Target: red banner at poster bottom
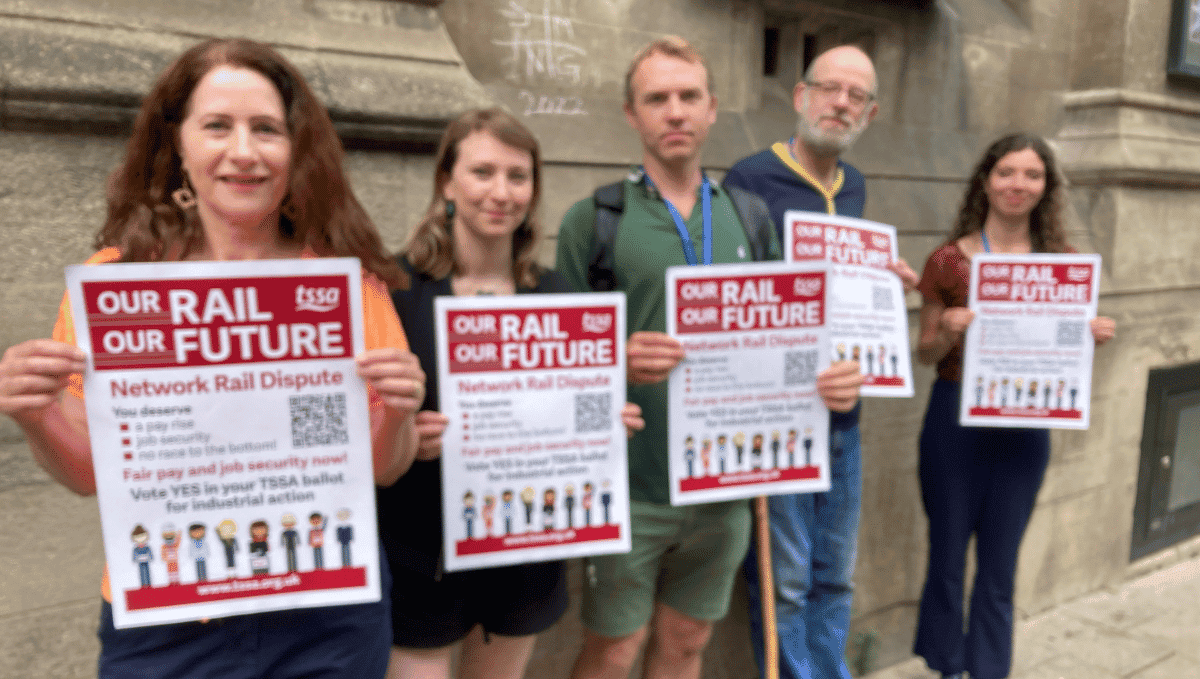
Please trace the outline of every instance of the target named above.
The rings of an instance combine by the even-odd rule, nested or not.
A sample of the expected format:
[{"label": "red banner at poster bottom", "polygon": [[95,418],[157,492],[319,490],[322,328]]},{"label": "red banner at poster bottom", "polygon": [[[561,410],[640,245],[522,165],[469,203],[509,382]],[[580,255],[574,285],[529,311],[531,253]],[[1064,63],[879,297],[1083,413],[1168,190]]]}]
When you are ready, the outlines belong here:
[{"label": "red banner at poster bottom", "polygon": [[273,575],[261,575],[231,579],[125,590],[126,608],[131,611],[275,594],[361,587],[366,585],[366,569],[362,567],[353,567],[328,570],[321,570]]},{"label": "red banner at poster bottom", "polygon": [[776,469],[769,469],[735,472],[722,475],[680,479],[680,490],[684,492],[767,482],[771,482],[814,479],[819,477],[819,468],[814,466],[807,467]]},{"label": "red banner at poster bottom", "polygon": [[1016,406],[1014,407],[969,407],[969,415],[977,416],[1023,417],[1033,419],[1082,419],[1082,412],[1077,410],[1036,408],[1027,408]]},{"label": "red banner at poster bottom", "polygon": [[903,378],[898,376],[884,377],[886,376],[864,375],[864,385],[877,386],[903,386],[904,382]]},{"label": "red banner at poster bottom", "polygon": [[454,545],[458,556],[509,551],[522,549],[607,540],[617,540],[620,536],[620,528],[617,524],[600,526],[586,527],[516,534],[496,537],[488,537],[457,541]]}]

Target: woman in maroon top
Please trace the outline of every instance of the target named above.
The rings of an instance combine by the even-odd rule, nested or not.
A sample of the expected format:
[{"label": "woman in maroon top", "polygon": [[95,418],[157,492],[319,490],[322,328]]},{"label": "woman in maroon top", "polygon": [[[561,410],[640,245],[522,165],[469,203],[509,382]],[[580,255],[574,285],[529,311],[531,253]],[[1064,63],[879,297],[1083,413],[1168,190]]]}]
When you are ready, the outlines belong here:
[{"label": "woman in maroon top", "polygon": [[[929,567],[921,601],[914,652],[946,677],[959,677],[967,671],[973,679],[1001,679],[1009,674],[1012,651],[1012,603],[1017,553],[1049,460],[1049,432],[1044,429],[1009,429],[959,426],[958,422],[964,332],[975,315],[967,307],[971,257],[979,253],[1073,253],[1064,236],[1063,213],[1064,192],[1051,149],[1039,137],[1017,133],[997,140],[987,151],[973,173],[954,228],[947,242],[930,255],[918,288],[924,297],[917,354],[922,363],[937,363],[938,373],[921,435],[919,475],[930,535]],[[971,533],[976,534],[977,569],[966,632],[963,623],[963,593],[966,550]],[[1115,325],[1111,318],[1094,318],[1090,327],[1098,345],[1113,337]]]}]

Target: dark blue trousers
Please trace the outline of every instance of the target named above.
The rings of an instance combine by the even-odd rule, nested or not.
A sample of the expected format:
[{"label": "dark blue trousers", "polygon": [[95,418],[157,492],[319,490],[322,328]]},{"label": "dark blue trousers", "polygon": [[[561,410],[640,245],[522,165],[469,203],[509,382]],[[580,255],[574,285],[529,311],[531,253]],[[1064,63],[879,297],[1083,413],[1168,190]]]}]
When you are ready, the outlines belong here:
[{"label": "dark blue trousers", "polygon": [[[1042,429],[1020,429],[963,427],[958,424],[960,384],[941,380],[935,382],[920,439],[919,474],[924,507],[929,521],[929,566],[921,599],[914,652],[924,658],[930,667],[945,674],[968,671],[973,679],[1001,679],[1009,674],[1012,659],[1013,595],[1018,550],[1049,460],[1049,431]],[[977,571],[970,603],[970,616],[964,628],[963,596],[967,545],[972,533],[976,536]]]}]

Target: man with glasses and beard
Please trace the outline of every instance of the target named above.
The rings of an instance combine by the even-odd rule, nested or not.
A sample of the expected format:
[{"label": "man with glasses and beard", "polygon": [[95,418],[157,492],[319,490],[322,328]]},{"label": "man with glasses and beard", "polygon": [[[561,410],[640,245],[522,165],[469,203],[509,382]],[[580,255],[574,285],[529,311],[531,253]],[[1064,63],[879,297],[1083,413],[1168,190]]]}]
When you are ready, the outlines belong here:
[{"label": "man with glasses and beard", "polygon": [[[859,403],[846,413],[831,412],[830,437],[831,490],[821,493],[769,497],[771,544],[780,653],[780,676],[789,679],[851,679],[844,655],[849,625],[861,492]],[[755,193],[767,202],[782,243],[785,211],[804,210],[862,218],[866,195],[863,174],[840,159],[877,114],[875,69],[869,56],[856,46],[844,45],[818,55],[794,89],[793,102],[798,115],[796,136],[737,162],[723,182]],[[757,557],[751,549],[744,568],[749,585],[751,634],[760,671],[765,663]],[[893,268],[908,290],[916,285],[917,275],[901,260]]]}]

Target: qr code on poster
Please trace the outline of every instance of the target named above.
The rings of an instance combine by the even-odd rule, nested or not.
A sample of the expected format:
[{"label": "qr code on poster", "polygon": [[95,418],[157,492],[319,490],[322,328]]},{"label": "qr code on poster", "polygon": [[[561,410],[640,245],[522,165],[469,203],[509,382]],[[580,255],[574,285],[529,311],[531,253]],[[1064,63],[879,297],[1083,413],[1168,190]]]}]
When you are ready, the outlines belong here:
[{"label": "qr code on poster", "polygon": [[612,427],[612,393],[601,393],[599,394],[576,394],[574,404],[576,433],[585,433],[607,431]]},{"label": "qr code on poster", "polygon": [[289,397],[291,421],[292,443],[294,448],[303,448],[333,445],[344,445],[350,443],[346,420],[346,399],[344,393],[302,395]]},{"label": "qr code on poster", "polygon": [[818,351],[814,350],[794,351],[786,352],[784,356],[785,360],[784,371],[784,386],[795,386],[813,384],[816,379],[818,359]]},{"label": "qr code on poster", "polygon": [[1077,347],[1082,345],[1084,340],[1084,334],[1085,322],[1081,320],[1058,320],[1057,329],[1056,345],[1062,347]]},{"label": "qr code on poster", "polygon": [[886,286],[872,285],[873,307],[873,311],[892,311],[895,306],[892,288]]}]

